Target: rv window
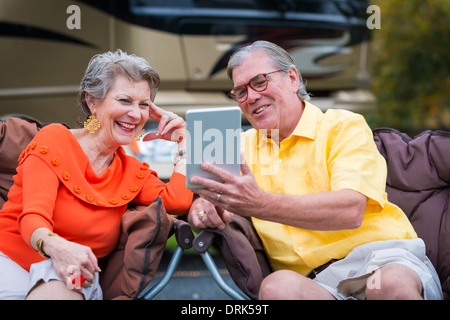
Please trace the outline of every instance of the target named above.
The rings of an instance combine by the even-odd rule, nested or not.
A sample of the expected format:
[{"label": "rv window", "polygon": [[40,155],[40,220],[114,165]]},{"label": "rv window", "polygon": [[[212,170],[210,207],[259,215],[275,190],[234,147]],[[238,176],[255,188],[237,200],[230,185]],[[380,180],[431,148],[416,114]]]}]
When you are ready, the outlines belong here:
[{"label": "rv window", "polygon": [[315,13],[335,15],[344,15],[348,17],[352,16],[357,17],[364,17],[366,13],[366,9],[369,5],[368,0],[337,0],[333,1],[323,0],[287,0],[284,2],[290,5],[290,11],[302,12],[309,13]]},{"label": "rv window", "polygon": [[277,1],[269,0],[135,0],[131,2],[133,7],[137,8],[148,7],[155,7],[178,8],[182,7],[189,8],[200,8],[217,9],[221,8],[230,9],[253,9],[272,10],[277,7],[273,4]]},{"label": "rv window", "polygon": [[348,17],[353,16],[359,17],[363,16],[368,5],[368,0],[336,0],[332,1],[326,0],[131,0],[130,3],[133,9],[146,8],[184,8],[227,9],[246,9],[269,10],[277,10],[287,12],[311,13],[335,15],[344,15]]},{"label": "rv window", "polygon": [[141,7],[185,7],[189,8],[194,6],[194,4],[195,0],[132,0],[131,3],[132,7],[136,7],[134,8]]}]

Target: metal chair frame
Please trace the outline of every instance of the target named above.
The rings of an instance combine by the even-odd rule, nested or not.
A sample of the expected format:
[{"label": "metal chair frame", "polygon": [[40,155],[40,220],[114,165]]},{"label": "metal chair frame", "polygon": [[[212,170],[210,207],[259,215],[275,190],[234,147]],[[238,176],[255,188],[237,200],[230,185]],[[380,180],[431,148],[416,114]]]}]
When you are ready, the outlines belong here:
[{"label": "metal chair frame", "polygon": [[213,238],[213,234],[203,230],[198,236],[194,238],[191,228],[186,222],[178,220],[174,223],[175,233],[177,244],[163,277],[155,284],[150,283],[139,295],[137,299],[144,300],[151,300],[165,288],[172,278],[178,266],[184,252],[184,250],[192,248],[200,255],[207,268],[211,273],[213,278],[219,287],[230,297],[235,300],[249,300],[249,297],[228,285],[218,270],[217,266],[208,250],[212,243]]}]

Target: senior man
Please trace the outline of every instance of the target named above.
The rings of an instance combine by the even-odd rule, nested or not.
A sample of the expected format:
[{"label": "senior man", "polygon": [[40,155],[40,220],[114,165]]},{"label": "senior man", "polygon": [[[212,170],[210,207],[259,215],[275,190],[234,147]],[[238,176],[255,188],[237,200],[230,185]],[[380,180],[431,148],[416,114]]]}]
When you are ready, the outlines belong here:
[{"label": "senior man", "polygon": [[236,51],[228,63],[228,75],[234,86],[229,95],[237,102],[253,128],[242,134],[242,145],[245,155],[240,176],[235,176],[211,164],[203,163],[202,168],[220,177],[222,182],[194,176],[190,182],[206,186],[206,188],[193,190],[201,196],[191,206],[189,217],[192,224],[200,228],[213,227],[224,228],[234,214],[250,217],[261,239],[274,272],[264,279],[259,292],[259,299],[443,299],[438,277],[431,263],[425,254],[425,246],[400,208],[389,202],[385,193],[386,165],[373,140],[371,130],[361,115],[342,110],[329,110],[324,113],[310,102],[300,74],[288,53],[280,47],[267,41],[258,41]]}]

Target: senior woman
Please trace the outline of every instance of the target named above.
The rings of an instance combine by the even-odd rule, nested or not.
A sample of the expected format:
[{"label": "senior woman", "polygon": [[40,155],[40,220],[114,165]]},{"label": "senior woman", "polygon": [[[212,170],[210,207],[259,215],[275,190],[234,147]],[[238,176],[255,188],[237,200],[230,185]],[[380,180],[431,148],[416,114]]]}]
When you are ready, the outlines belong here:
[{"label": "senior woman", "polygon": [[[94,56],[91,60],[81,83],[78,98],[87,120],[84,127],[70,130],[60,124],[48,124],[38,133],[20,157],[14,184],[0,213],[0,298],[7,299],[100,299],[102,295],[98,280],[99,267],[97,259],[107,255],[116,247],[121,229],[121,218],[129,202],[144,205],[150,205],[159,195],[168,213],[183,214],[187,211],[192,200],[192,194],[185,186],[185,162],[183,156],[186,128],[183,119],[152,104],[160,81],[158,75],[144,59],[118,50]],[[135,138],[143,136],[143,127],[149,117],[159,122],[157,131],[144,136],[144,140],[159,138],[178,142],[179,155],[169,182],[163,183],[149,166],[126,154],[121,146],[130,144]],[[78,289],[70,283],[77,271],[85,282]]]}]

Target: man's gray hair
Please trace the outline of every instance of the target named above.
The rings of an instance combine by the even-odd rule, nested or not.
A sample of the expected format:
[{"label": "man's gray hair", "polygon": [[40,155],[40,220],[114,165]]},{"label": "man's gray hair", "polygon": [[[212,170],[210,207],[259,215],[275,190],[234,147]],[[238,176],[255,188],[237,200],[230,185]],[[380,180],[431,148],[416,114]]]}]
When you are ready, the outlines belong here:
[{"label": "man's gray hair", "polygon": [[267,41],[260,40],[241,48],[234,52],[229,61],[227,68],[227,74],[229,79],[233,83],[232,77],[234,68],[239,66],[250,52],[264,52],[269,56],[276,67],[286,72],[293,68],[297,71],[300,80],[299,89],[297,94],[301,100],[310,100],[310,95],[307,93],[306,88],[301,75],[292,58],[286,50],[275,44]]},{"label": "man's gray hair", "polygon": [[147,81],[150,88],[150,99],[154,101],[160,82],[160,78],[158,74],[148,63],[144,58],[132,54],[128,54],[119,49],[114,52],[109,51],[104,53],[93,56],[89,63],[85,73],[80,84],[78,96],[78,102],[86,118],[90,117],[91,113],[86,101],[86,94],[95,99],[103,100],[113,85],[117,75],[122,74],[129,77],[133,81]]}]

